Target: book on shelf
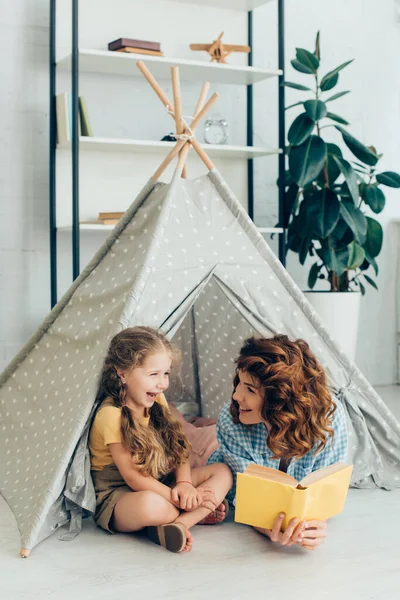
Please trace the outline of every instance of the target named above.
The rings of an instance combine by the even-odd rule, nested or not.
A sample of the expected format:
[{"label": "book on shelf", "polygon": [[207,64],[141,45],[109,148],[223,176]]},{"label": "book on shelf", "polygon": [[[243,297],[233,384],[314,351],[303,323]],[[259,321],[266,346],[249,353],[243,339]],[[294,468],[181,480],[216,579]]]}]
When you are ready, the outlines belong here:
[{"label": "book on shelf", "polygon": [[343,463],[337,463],[328,467],[313,472],[305,477],[299,482],[291,476],[279,470],[254,464],[250,464],[243,473],[237,473],[235,521],[253,526],[271,529],[277,516],[282,512],[286,515],[283,524],[283,528],[287,527],[288,523],[292,518],[325,520],[341,512],[344,506],[350,482],[352,467]]},{"label": "book on shelf", "polygon": [[116,225],[119,221],[119,219],[101,219],[103,220],[97,219],[92,219],[94,220],[89,220],[81,221],[80,224],[83,225],[99,225],[103,226],[108,225]]},{"label": "book on shelf", "polygon": [[79,96],[79,104],[80,120],[82,135],[88,137],[93,137],[93,132],[89,118],[86,100],[83,96]]},{"label": "book on shelf", "polygon": [[98,216],[98,220],[103,220],[116,219],[118,220],[123,216],[124,212],[99,212]]},{"label": "book on shelf", "polygon": [[71,141],[70,113],[69,102],[69,94],[65,93],[56,95],[56,113],[57,135],[57,142],[60,143]]},{"label": "book on shelf", "polygon": [[115,52],[138,54],[156,56],[163,56],[163,53],[159,51],[155,51],[151,50],[137,48],[131,47],[123,47],[119,49]]},{"label": "book on shelf", "polygon": [[[72,93],[61,93],[56,96],[56,113],[57,135],[57,142],[60,143],[70,142],[72,139],[72,124],[73,120],[72,115]],[[88,136],[92,137],[93,135],[92,129],[89,120],[86,102],[84,97],[79,97],[79,108],[78,131],[78,135]]]},{"label": "book on shelf", "polygon": [[154,51],[161,52],[161,46],[159,42],[150,41],[134,39],[126,38],[120,38],[113,41],[108,44],[108,49],[111,51],[115,51],[127,47],[137,48]]}]

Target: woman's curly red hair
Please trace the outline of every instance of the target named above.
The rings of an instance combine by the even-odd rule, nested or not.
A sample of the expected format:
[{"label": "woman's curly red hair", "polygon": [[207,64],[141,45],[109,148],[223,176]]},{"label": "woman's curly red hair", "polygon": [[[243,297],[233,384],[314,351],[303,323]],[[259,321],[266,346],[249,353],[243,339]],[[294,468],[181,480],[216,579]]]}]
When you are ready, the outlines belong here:
[{"label": "woman's curly red hair", "polygon": [[[234,379],[234,390],[239,382],[237,371],[246,371],[259,382],[264,401],[261,411],[262,418],[268,425],[267,445],[275,457],[288,459],[299,458],[314,449],[316,454],[322,450],[334,433],[331,425],[336,406],[328,389],[325,372],[305,341],[301,339],[292,342],[286,335],[277,335],[271,338],[250,338],[245,341],[236,363],[236,375]],[[232,398],[230,410],[234,423],[239,424],[239,404]]]}]

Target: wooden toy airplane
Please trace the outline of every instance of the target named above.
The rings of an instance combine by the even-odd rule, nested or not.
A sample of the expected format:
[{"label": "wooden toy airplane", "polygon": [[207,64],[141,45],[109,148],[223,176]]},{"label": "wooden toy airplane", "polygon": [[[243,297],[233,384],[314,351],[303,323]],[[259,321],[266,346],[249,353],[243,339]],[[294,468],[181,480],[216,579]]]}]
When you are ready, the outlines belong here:
[{"label": "wooden toy airplane", "polygon": [[223,31],[216,40],[214,40],[212,44],[190,44],[190,48],[195,51],[206,51],[210,54],[211,58],[211,62],[216,61],[219,63],[226,63],[225,59],[230,53],[235,52],[243,52],[250,53],[250,46],[240,45],[233,45],[223,44],[221,40],[224,33]]}]

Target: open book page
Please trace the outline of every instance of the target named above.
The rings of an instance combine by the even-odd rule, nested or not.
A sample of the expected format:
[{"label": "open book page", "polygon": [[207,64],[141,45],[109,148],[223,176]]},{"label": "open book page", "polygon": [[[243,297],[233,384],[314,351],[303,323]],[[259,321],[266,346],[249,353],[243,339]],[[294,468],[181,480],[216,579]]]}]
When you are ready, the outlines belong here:
[{"label": "open book page", "polygon": [[279,483],[293,487],[297,486],[298,482],[295,478],[277,469],[266,467],[252,463],[245,469],[244,474],[247,475],[257,477],[271,481],[279,482]]},{"label": "open book page", "polygon": [[342,470],[349,469],[349,466],[342,462],[340,462],[318,470],[311,473],[302,479],[300,482],[301,487],[307,487],[318,481],[327,477],[337,472]]}]

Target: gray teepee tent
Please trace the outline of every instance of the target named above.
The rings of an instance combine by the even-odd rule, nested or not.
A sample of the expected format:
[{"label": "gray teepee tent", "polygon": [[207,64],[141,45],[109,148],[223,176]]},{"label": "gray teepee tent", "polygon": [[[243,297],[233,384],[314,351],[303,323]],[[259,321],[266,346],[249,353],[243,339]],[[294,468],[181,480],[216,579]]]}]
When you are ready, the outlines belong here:
[{"label": "gray teepee tent", "polygon": [[348,417],[351,457],[354,467],[353,484],[362,487],[393,487],[399,485],[400,426],[359,371],[339,349],[314,311],[272,252],[209,159],[202,154],[210,169],[209,174],[192,181],[180,177],[189,145],[198,146],[191,129],[178,120],[176,153],[182,150],[178,168],[170,184],[159,183],[156,177],[148,182],[101,249],[2,375],[0,382],[0,490],[15,515],[21,535],[24,555],[61,525],[71,522],[71,537],[78,528],[82,514],[90,514],[95,505],[86,443],[96,395],[97,379],[110,338],[122,328],[142,324],[160,327],[183,349],[183,399],[195,403],[205,416],[215,416],[231,394],[233,362],[243,339],[253,333],[268,336],[278,332],[306,339],[329,373],[332,385],[345,407]]}]

